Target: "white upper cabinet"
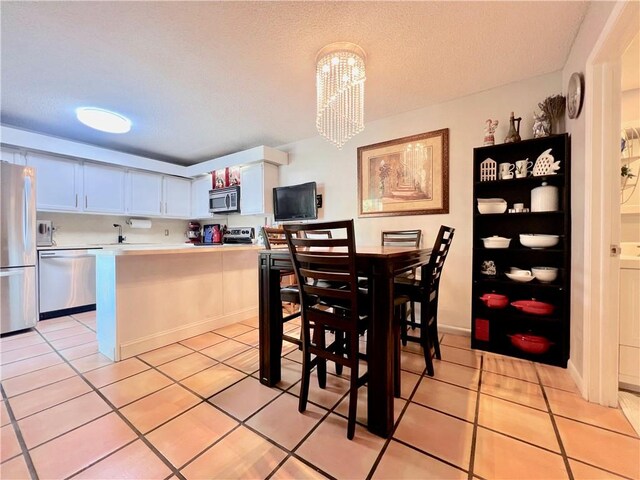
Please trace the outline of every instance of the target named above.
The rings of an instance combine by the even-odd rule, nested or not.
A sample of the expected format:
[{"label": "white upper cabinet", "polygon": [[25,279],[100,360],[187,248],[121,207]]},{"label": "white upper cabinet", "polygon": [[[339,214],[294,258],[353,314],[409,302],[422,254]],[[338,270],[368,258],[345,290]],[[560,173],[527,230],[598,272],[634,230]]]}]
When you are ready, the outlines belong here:
[{"label": "white upper cabinet", "polygon": [[209,218],[213,216],[209,211],[209,192],[212,188],[212,174],[206,174],[191,181],[191,218],[196,219]]},{"label": "white upper cabinet", "polygon": [[278,185],[278,166],[265,162],[261,162],[245,166],[241,168],[241,205],[240,214],[245,215],[270,214],[273,212],[273,188]]},{"label": "white upper cabinet", "polygon": [[162,184],[163,176],[155,173],[132,170],[128,172],[127,186],[126,190],[127,194],[127,213],[134,215],[161,216],[163,213],[163,186]]},{"label": "white upper cabinet", "polygon": [[27,153],[27,165],[36,168],[36,190],[37,196],[36,201],[38,210],[47,211],[82,211],[83,205],[82,171],[80,162],[61,158]]},{"label": "white upper cabinet", "polygon": [[90,163],[85,163],[83,167],[84,187],[84,194],[83,207],[85,212],[123,214],[125,213],[125,172],[122,168],[112,167]]},{"label": "white upper cabinet", "polygon": [[163,176],[163,198],[164,204],[163,215],[167,217],[184,218],[190,218],[191,214],[191,180],[179,177]]}]

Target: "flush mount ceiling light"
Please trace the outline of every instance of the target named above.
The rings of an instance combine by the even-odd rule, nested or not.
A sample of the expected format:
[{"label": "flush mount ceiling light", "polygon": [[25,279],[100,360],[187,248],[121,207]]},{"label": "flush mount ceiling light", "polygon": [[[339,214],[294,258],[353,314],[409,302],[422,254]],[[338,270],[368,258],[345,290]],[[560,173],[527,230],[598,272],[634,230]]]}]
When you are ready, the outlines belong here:
[{"label": "flush mount ceiling light", "polygon": [[346,42],[338,42],[325,46],[318,54],[316,58],[316,72],[317,106],[316,125],[319,133],[341,149],[344,143],[364,129],[364,101],[365,63],[366,55],[362,48],[352,43]]},{"label": "flush mount ceiling light", "polygon": [[126,133],[130,131],[131,127],[131,121],[127,118],[117,113],[107,110],[95,107],[81,107],[76,109],[76,116],[80,122],[94,129],[110,133]]}]

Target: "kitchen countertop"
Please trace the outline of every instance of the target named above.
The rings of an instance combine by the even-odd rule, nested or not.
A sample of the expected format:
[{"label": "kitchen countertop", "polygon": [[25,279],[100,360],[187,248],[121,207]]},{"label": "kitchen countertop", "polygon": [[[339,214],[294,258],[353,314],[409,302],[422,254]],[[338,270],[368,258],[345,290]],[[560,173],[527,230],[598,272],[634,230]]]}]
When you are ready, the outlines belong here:
[{"label": "kitchen countertop", "polygon": [[106,245],[100,250],[95,251],[95,256],[136,255],[181,254],[195,254],[216,252],[241,251],[259,251],[265,247],[251,244],[229,244],[217,245],[197,246],[185,243],[186,244],[130,244]]}]

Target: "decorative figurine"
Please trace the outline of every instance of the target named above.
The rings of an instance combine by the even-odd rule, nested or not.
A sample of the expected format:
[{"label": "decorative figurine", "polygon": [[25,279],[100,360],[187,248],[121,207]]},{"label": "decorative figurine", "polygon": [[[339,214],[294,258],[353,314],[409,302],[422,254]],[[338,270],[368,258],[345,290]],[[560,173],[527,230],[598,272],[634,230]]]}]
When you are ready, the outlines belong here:
[{"label": "decorative figurine", "polygon": [[487,119],[486,122],[484,132],[484,141],[483,145],[486,146],[494,145],[495,141],[494,134],[499,122],[496,120]]},{"label": "decorative figurine", "polygon": [[488,158],[481,162],[480,167],[480,181],[493,181],[497,179],[497,162],[490,158]]},{"label": "decorative figurine", "polygon": [[534,117],[533,134],[534,138],[537,138],[549,136],[551,132],[551,123],[544,111],[539,114],[535,112],[533,113]]},{"label": "decorative figurine", "polygon": [[[509,121],[510,121],[509,131],[505,138],[504,143],[512,143],[522,141],[519,133],[520,124],[522,117],[514,118],[514,112],[511,112]],[[516,128],[515,122],[517,122],[517,126]]]}]

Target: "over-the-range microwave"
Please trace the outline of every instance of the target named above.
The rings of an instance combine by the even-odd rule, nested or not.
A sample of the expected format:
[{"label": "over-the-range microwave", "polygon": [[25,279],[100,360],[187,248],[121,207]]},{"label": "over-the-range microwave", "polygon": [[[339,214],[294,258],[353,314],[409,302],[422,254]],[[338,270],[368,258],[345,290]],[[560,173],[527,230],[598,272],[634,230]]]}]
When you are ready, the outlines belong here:
[{"label": "over-the-range microwave", "polygon": [[240,211],[240,186],[233,186],[226,188],[214,189],[209,191],[209,212],[214,213],[231,213]]}]

